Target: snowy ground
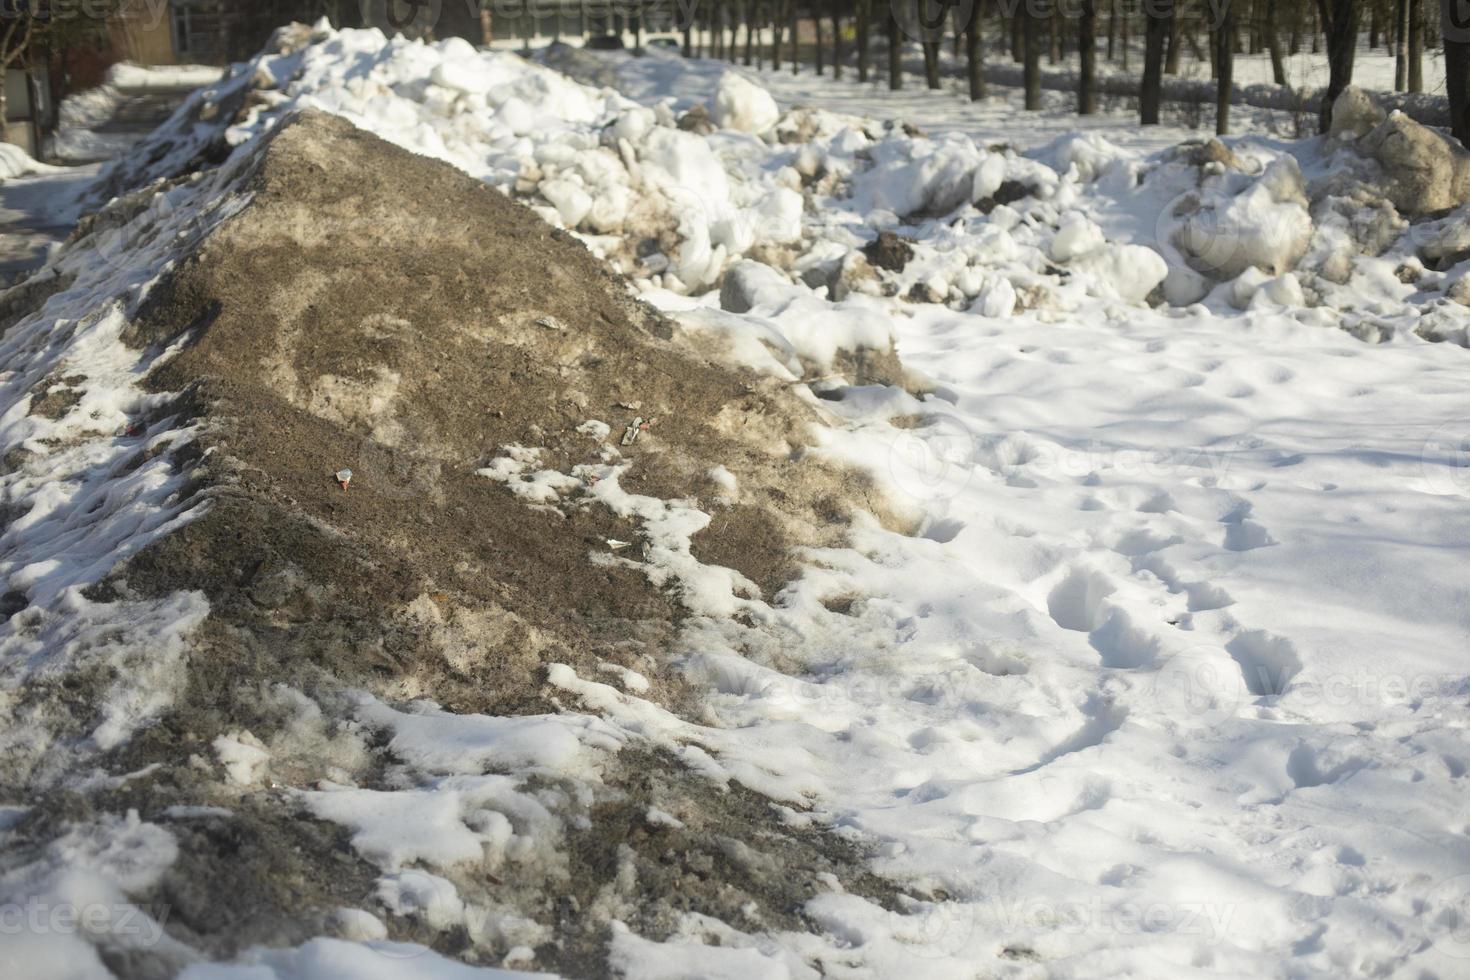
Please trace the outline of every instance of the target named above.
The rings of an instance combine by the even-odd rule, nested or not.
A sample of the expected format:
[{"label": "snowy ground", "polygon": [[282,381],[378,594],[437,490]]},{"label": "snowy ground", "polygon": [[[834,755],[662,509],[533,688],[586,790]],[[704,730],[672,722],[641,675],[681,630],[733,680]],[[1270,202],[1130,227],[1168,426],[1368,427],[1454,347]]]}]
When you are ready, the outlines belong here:
[{"label": "snowy ground", "polygon": [[[775,101],[714,65],[665,59],[613,64],[624,95],[588,89],[508,54],[385,42],[373,32],[346,32],[261,64],[280,82],[230,135],[243,145],[298,106],[320,107],[516,194],[578,232],[708,349],[793,382],[802,364],[837,370],[839,350],[894,344],[920,391],[827,379],[810,384],[831,424],[813,433],[819,452],[871,471],[915,533],[864,522],[848,547],[807,552],[802,574],[769,603],[688,556],[688,534],[714,515],[624,492],[610,469],[595,497],[646,522],[648,572],[679,588],[694,614],[673,654],[708,695],[705,717],[677,718],[623,685],[557,668],[549,677],[607,745],[650,740],[774,798],[792,823],[812,822],[876,848],[876,868],[922,898],[896,912],[835,889],[807,906],[812,933],[779,933],[692,916],[660,943],[612,926],[612,962],[629,976],[1454,977],[1470,975],[1469,641],[1470,416],[1465,395],[1467,309],[1447,297],[1466,267],[1456,247],[1438,270],[1418,255],[1462,225],[1463,215],[1413,224],[1352,181],[1386,181],[1350,140],[1232,139],[1230,166],[1170,155],[1182,130],[1139,132],[1125,116],[1099,116],[1082,137],[1064,110],[1021,117],[1009,94],[981,106],[766,74]],[[350,826],[403,886],[405,867],[450,863],[479,840],[443,782],[368,811],[325,793],[317,815]],[[187,972],[191,977],[458,976],[444,960],[326,941]],[[902,235],[912,253],[902,268],[878,272],[859,256],[881,228]],[[445,760],[457,737],[452,724],[413,727],[415,758]],[[209,135],[184,113],[165,129],[178,160]],[[697,99],[724,129],[680,131],[677,114]],[[517,451],[486,474],[532,473],[536,454]],[[117,880],[127,860],[93,846],[87,859]],[[426,845],[413,805],[432,807],[437,847]],[[873,121],[903,112],[928,138]],[[542,473],[535,482],[554,501],[567,475]]]},{"label": "snowy ground", "polygon": [[66,164],[84,164],[105,161],[121,155],[168,117],[187,94],[202,85],[212,84],[220,78],[221,70],[210,66],[182,65],[148,67],[124,62],[111,66],[102,85],[69,96],[60,104],[57,130],[46,140],[47,157]]},{"label": "snowy ground", "polygon": [[97,173],[97,166],[73,168],[50,168],[27,159],[15,167],[16,173],[0,182],[0,285],[8,284],[17,276],[43,263],[48,249],[69,234],[77,218],[76,198],[90,186]]}]

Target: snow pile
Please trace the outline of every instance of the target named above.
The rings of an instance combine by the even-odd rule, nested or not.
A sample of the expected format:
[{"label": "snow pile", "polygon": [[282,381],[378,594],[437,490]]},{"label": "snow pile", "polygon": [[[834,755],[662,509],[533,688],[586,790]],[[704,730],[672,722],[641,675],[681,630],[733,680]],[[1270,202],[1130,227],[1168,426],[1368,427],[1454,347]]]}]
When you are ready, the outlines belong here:
[{"label": "snow pile", "polygon": [[0,181],[29,175],[55,172],[57,168],[36,162],[20,147],[12,144],[0,142]]}]

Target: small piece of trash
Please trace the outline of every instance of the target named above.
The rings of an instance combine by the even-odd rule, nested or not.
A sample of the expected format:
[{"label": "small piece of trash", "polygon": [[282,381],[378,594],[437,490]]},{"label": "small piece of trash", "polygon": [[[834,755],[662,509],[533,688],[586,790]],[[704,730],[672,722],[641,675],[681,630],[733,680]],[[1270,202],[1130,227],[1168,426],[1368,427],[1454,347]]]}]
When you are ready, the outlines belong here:
[{"label": "small piece of trash", "polygon": [[143,426],[137,422],[130,422],[123,428],[122,433],[125,437],[137,437],[143,433]]},{"label": "small piece of trash", "polygon": [[610,550],[620,550],[631,546],[632,542],[618,540],[616,539],[609,538],[605,540]]},{"label": "small piece of trash", "polygon": [[647,425],[643,417],[639,416],[627,427],[620,443],[625,446],[633,444],[642,432],[646,430]]},{"label": "small piece of trash", "polygon": [[348,488],[353,476],[353,471],[347,467],[336,472],[334,477],[345,492]]},{"label": "small piece of trash", "polygon": [[536,325],[549,329],[560,331],[566,329],[556,318],[548,315],[539,317],[534,321]]}]

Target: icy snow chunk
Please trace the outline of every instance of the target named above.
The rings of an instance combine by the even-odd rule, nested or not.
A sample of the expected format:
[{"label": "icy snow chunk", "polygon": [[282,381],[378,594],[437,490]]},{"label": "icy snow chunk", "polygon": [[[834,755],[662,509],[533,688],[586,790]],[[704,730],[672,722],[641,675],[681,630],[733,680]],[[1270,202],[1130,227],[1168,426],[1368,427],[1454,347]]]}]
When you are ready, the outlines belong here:
[{"label": "icy snow chunk", "polygon": [[1097,133],[1070,133],[1060,137],[1047,146],[1039,149],[1028,155],[1048,165],[1060,174],[1065,174],[1070,168],[1075,170],[1077,180],[1087,183],[1097,180],[1118,164],[1125,162],[1131,158],[1131,154],[1113,144]]},{"label": "icy snow chunk", "polygon": [[585,768],[583,758],[587,751],[584,738],[597,747],[615,749],[618,743],[599,720],[572,715],[539,715],[503,717],[445,712],[430,701],[413,702],[408,712],[396,710],[367,694],[361,694],[356,712],[358,719],[371,727],[393,731],[388,747],[394,755],[420,769],[435,774],[478,774],[493,770],[512,772],[530,769],[564,772]]},{"label": "icy snow chunk", "polygon": [[247,731],[235,731],[216,738],[212,744],[217,757],[225,769],[230,780],[240,786],[249,786],[257,783],[261,771],[270,759],[270,753],[259,739]]},{"label": "icy snow chunk", "polygon": [[1114,244],[1090,252],[1074,260],[1071,265],[1072,269],[1092,275],[1098,295],[1111,295],[1125,302],[1134,303],[1143,302],[1165,279],[1169,270],[1166,261],[1154,250],[1140,245],[1128,244],[1120,245]]},{"label": "icy snow chunk", "polygon": [[343,907],[336,910],[333,915],[333,921],[339,936],[344,939],[360,942],[387,939],[387,930],[382,921],[372,914],[361,909]]},{"label": "icy snow chunk", "polygon": [[487,70],[487,66],[480,62],[472,48],[465,55],[456,44],[470,49],[468,43],[457,37],[444,42],[446,58],[432,70],[430,78],[433,83],[457,91],[484,96],[495,82]]},{"label": "icy snow chunk", "polygon": [[1006,162],[1003,156],[994,153],[986,155],[983,161],[975,168],[972,180],[971,201],[977,201],[992,197],[1006,179]]},{"label": "icy snow chunk", "polygon": [[556,178],[544,181],[537,187],[539,191],[556,209],[566,228],[574,229],[579,225],[593,207],[593,200],[584,188],[567,179]]},{"label": "icy snow chunk", "polygon": [[1080,212],[1069,212],[1064,218],[1051,243],[1050,252],[1053,259],[1062,262],[1066,262],[1105,246],[1105,238],[1100,228]]},{"label": "icy snow chunk", "polygon": [[772,128],[780,118],[780,111],[773,97],[766,90],[735,71],[726,71],[720,78],[715,96],[712,118],[719,127],[753,133],[762,133]]},{"label": "icy snow chunk", "polygon": [[799,240],[802,235],[802,221],[804,202],[801,194],[788,188],[780,187],[765,196],[755,207],[757,241],[778,244],[786,244]]},{"label": "icy snow chunk", "polygon": [[438,932],[463,923],[465,916],[465,907],[454,885],[444,878],[418,870],[410,870],[383,877],[378,883],[377,896],[384,906],[398,916],[420,919]]},{"label": "icy snow chunk", "polygon": [[657,124],[657,117],[653,110],[641,106],[628,109],[619,114],[613,125],[613,133],[615,137],[635,145],[641,142]]},{"label": "icy snow chunk", "polygon": [[970,308],[970,312],[992,318],[1002,318],[1011,316],[1015,308],[1017,297],[1014,287],[1009,280],[1003,277],[996,277],[980,290],[975,301]]},{"label": "icy snow chunk", "polygon": [[720,290],[720,305],[723,310],[734,313],[745,313],[758,306],[776,306],[787,298],[793,285],[770,266],[752,261],[741,261],[732,266],[725,274]]},{"label": "icy snow chunk", "polygon": [[875,218],[882,211],[901,217],[918,213],[943,214],[971,201],[977,190],[988,188],[997,173],[993,166],[977,179],[977,171],[989,155],[979,150],[968,137],[949,136],[942,139],[889,138],[871,148],[875,166],[853,176],[851,208],[869,216],[868,224],[876,224]]},{"label": "icy snow chunk", "polygon": [[1383,121],[1387,117],[1384,111],[1364,90],[1350,84],[1339,95],[1332,107],[1331,135],[1339,139],[1354,139],[1364,136]]},{"label": "icy snow chunk", "polygon": [[1306,251],[1312,231],[1303,178],[1294,157],[1284,155],[1275,159],[1246,189],[1230,198],[1208,197],[1199,210],[1183,219],[1174,242],[1189,258],[1191,267],[1220,281],[1233,279],[1251,265],[1273,273],[1287,272]]},{"label": "icy snow chunk", "polygon": [[734,495],[737,491],[738,485],[736,477],[725,466],[721,465],[712,468],[707,472],[706,477],[709,481],[724,490],[727,494]]},{"label": "icy snow chunk", "polygon": [[1376,160],[1383,169],[1382,192],[1404,214],[1422,214],[1451,209],[1470,201],[1470,153],[1450,138],[1416,122],[1396,110],[1383,122],[1357,141],[1356,149]]},{"label": "icy snow chunk", "polygon": [[[444,867],[462,862],[487,860],[493,865],[525,852],[535,835],[554,836],[561,825],[533,796],[519,790],[517,778],[498,775],[456,776],[430,781],[414,789],[378,790],[338,787],[328,783],[323,790],[303,792],[300,798],[316,817],[341,824],[353,832],[352,845],[365,857],[388,871],[397,871],[418,862],[430,867]],[[529,836],[512,833],[512,825],[506,814]]]}]

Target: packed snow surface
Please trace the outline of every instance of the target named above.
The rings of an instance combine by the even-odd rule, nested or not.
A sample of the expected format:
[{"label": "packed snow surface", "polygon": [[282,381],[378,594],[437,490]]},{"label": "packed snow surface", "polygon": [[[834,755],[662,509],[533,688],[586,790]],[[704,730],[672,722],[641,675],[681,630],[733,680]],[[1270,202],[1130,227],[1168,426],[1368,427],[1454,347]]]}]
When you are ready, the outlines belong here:
[{"label": "packed snow surface", "polygon": [[[928,133],[811,109],[772,116],[772,98],[750,79],[731,75],[713,90],[713,132],[679,128],[664,93],[596,91],[513,55],[323,30],[300,52],[265,56],[221,85],[275,79],[228,138],[244,145],[296,107],[322,108],[518,195],[622,266],[640,292],[722,356],[793,382],[810,366],[830,425],[817,450],[872,471],[914,533],[862,522],[847,547],[805,552],[801,576],[765,600],[739,574],[698,564],[688,542],[711,515],[624,489],[616,463],[599,468],[596,498],[645,529],[641,563],[692,610],[677,652],[691,681],[708,692],[706,718],[684,720],[641,698],[638,683],[553,666],[549,681],[585,714],[498,720],[363,700],[358,714],[425,778],[396,793],[323,785],[304,801],[384,870],[379,894],[445,924],[465,915],[433,867],[518,843],[501,811],[540,828],[533,801],[480,764],[588,776],[590,754],[652,740],[719,781],[739,781],[773,798],[791,823],[819,825],[873,847],[875,866],[914,896],[894,911],[836,889],[809,902],[810,934],[762,932],[690,914],[665,942],[612,925],[611,963],[630,976],[1453,977],[1470,970],[1470,738],[1466,735],[1470,625],[1470,426],[1459,249],[1432,269],[1418,255],[1426,233],[1372,193],[1372,169],[1349,141],[1238,139],[1221,148],[1139,151],[1100,128],[1031,146],[1003,145],[1012,134]],[[121,536],[85,545],[67,515],[98,499],[147,535],[177,519],[162,475],[116,468],[121,449],[96,439],[7,478],[7,497],[34,501],[5,535],[9,587],[85,606],[77,585],[131,544]],[[36,323],[10,334],[8,444],[118,428],[143,404],[107,312],[99,309],[60,347]],[[430,955],[399,960],[365,912],[346,910],[362,941],[323,940],[188,970],[200,977],[490,976]],[[139,877],[170,859],[167,830],[133,820],[88,826],[87,872],[111,889],[130,887],[103,842],[137,841]],[[26,416],[27,387],[81,364],[115,393],[58,423]],[[567,475],[545,470],[534,447],[504,447],[481,476],[516,481],[528,506],[554,506]],[[834,381],[842,352],[892,343],[921,390]],[[202,612],[183,595],[176,609],[137,609],[136,641],[167,645]],[[149,716],[147,694],[122,692],[92,738],[116,741]],[[212,136],[199,114],[201,94],[169,124],[176,163]],[[863,253],[880,229],[896,232],[911,251],[900,269],[876,270]],[[243,734],[214,747],[233,779],[250,780],[259,749]],[[78,310],[106,284],[85,270],[72,298]],[[103,975],[81,941],[58,961]],[[29,643],[13,620],[0,644]]]}]

